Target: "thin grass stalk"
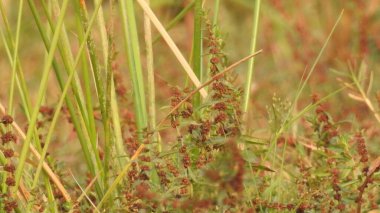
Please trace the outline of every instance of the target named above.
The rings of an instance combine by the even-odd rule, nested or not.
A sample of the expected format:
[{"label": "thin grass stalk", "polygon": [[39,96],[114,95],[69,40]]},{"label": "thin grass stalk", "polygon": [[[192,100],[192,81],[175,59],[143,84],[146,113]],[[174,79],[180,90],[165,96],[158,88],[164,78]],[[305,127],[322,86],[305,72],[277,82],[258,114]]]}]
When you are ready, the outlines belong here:
[{"label": "thin grass stalk", "polygon": [[[48,175],[55,184],[57,187],[61,192],[66,200],[67,201],[71,201],[70,195],[67,192],[63,186],[59,179],[51,169],[47,163],[44,163],[43,168],[44,166],[44,169]],[[25,134],[19,125],[15,122],[13,122],[12,125],[15,130],[16,130],[23,140],[25,140],[26,136]],[[37,151],[33,146],[34,145],[30,144],[30,149],[33,155],[38,159],[40,159],[40,155]],[[4,114],[5,114],[6,111],[4,106],[0,103],[0,112]],[[21,183],[20,186],[21,188]]]},{"label": "thin grass stalk", "polygon": [[104,196],[100,201],[97,206],[97,209],[101,209],[101,208],[104,204],[109,198],[112,194],[113,191],[115,190],[119,183],[121,183],[124,177],[127,173],[132,164],[132,162],[136,160],[143,150],[145,146],[144,144],[141,144],[140,147],[139,147],[131,158],[129,163],[125,165],[125,166],[122,171],[119,172],[119,174],[106,192]]},{"label": "thin grass stalk", "polygon": [[[116,93],[114,81],[112,80],[111,83],[111,104],[110,108],[111,112],[112,123],[114,138],[114,142],[117,156],[116,157],[118,160],[119,165],[118,169],[121,169],[126,163],[126,159],[121,157],[122,156],[126,156],[126,153],[124,147],[124,141],[122,135],[121,122],[119,114],[119,110]],[[109,30],[110,34],[114,32],[114,18],[115,16],[114,1],[112,0],[110,2],[110,12],[111,16],[110,21],[110,25],[112,29]],[[109,64],[108,69],[112,69],[111,64],[110,66]],[[113,79],[113,75],[112,74],[112,79]]]},{"label": "thin grass stalk", "polygon": [[[146,14],[147,14],[156,28],[160,33],[165,41],[172,51],[182,66],[192,82],[197,87],[201,86],[201,84],[188,62],[184,57],[181,52],[176,45],[173,40],[167,32],[160,21],[158,19],[151,9],[146,3],[144,0],[137,0],[137,1]],[[199,91],[203,98],[207,98],[207,93],[205,89],[203,88]]]},{"label": "thin grass stalk", "polygon": [[[83,189],[80,185],[80,184],[75,176],[70,172],[71,175],[75,182],[82,192],[82,195],[78,198],[77,203],[80,203],[80,200],[82,200],[84,196],[94,209],[93,213],[94,212],[100,213],[100,212],[96,207],[96,206],[92,201],[88,195],[87,195],[89,188]],[[70,213],[74,212],[74,209],[72,209],[68,212]],[[95,179],[91,182],[93,183]]]},{"label": "thin grass stalk", "polygon": [[[93,39],[92,38],[91,33],[86,40],[88,52],[93,72],[93,75],[95,79],[95,84],[98,95],[100,110],[102,115],[102,120],[105,118],[103,118],[106,114],[106,110],[105,91],[105,86],[103,82],[103,77],[101,73],[98,57],[97,57],[95,49],[95,44]],[[84,1],[82,1],[78,4],[77,2],[76,6],[78,6],[80,10],[79,11],[81,12],[80,17],[81,23],[82,21],[83,29],[85,30],[89,29],[87,9]]]},{"label": "thin grass stalk", "polygon": [[[345,10],[342,10],[330,32],[323,45],[321,49],[313,63],[305,79],[302,83],[300,87],[297,91],[297,92],[292,108],[293,108],[296,103],[297,103],[299,98],[308,82],[318,63],[331,38],[343,15],[344,11]],[[291,109],[290,112],[292,111]],[[288,117],[290,116],[289,114]]]},{"label": "thin grass stalk", "polygon": [[[65,59],[63,62],[68,64],[68,67],[74,63],[74,54],[71,49],[71,43],[66,29],[65,22],[62,27],[62,33],[60,38],[60,42],[58,43],[58,47],[61,54]],[[50,26],[53,30],[56,23],[56,21],[54,21],[54,17],[52,15],[57,14],[59,14],[60,10],[59,1],[57,0],[53,0],[49,2],[50,3],[51,2],[53,14],[48,16],[47,18]],[[79,102],[79,106],[83,109],[83,98],[84,100],[82,89],[78,75],[76,74],[74,79],[75,83],[73,86],[75,89],[76,94],[81,101]],[[45,5],[44,1],[42,1],[42,5]],[[69,73],[69,70],[67,70],[67,73]]]},{"label": "thin grass stalk", "polygon": [[142,141],[143,137],[143,132],[147,125],[147,112],[146,107],[144,83],[142,75],[142,67],[140,57],[139,41],[138,36],[136,22],[135,18],[134,5],[133,1],[127,0],[119,0],[120,7],[123,26],[124,38],[125,42],[129,68],[130,71],[133,89],[135,111],[136,117],[136,122],[139,140]]},{"label": "thin grass stalk", "polygon": [[[192,10],[195,4],[195,0],[192,0],[189,4],[176,15],[165,27],[166,31],[169,31],[171,29],[184,18],[187,13]],[[156,36],[155,36],[153,40],[153,45],[157,43],[162,37],[162,35],[160,34]]]},{"label": "thin grass stalk", "polygon": [[[148,140],[150,140],[150,143],[148,147],[153,149],[154,144],[157,144],[156,148],[158,153],[162,152],[162,146],[160,138],[158,132],[153,132],[156,127],[156,113],[155,90],[155,85],[154,68],[153,45],[152,40],[151,23],[148,15],[144,12],[144,24],[146,51],[147,58],[146,63],[147,70],[148,90],[147,97],[148,95],[148,112],[149,116],[148,125]],[[161,184],[154,163],[150,162],[149,165],[151,169],[149,172],[149,177],[153,184],[157,185]],[[153,159],[154,157],[154,152],[150,152]],[[149,5],[151,1],[146,0],[147,4]]]},{"label": "thin grass stalk", "polygon": [[[102,46],[103,60],[105,68],[106,71],[107,69],[108,64],[109,46],[108,38],[107,34],[105,21],[104,16],[103,9],[104,8],[100,7],[98,12],[97,19],[97,23],[100,34],[101,42]],[[94,0],[94,5],[98,5],[99,2],[103,0]]]},{"label": "thin grass stalk", "polygon": [[[58,43],[58,47],[62,56],[66,58],[63,62],[68,64],[68,67],[74,63],[74,53],[72,52],[71,45],[68,34],[66,29],[65,22],[62,27],[62,34],[60,38],[60,42]],[[75,84],[73,84],[75,94],[78,96],[79,101],[78,105],[84,113],[84,109],[83,104],[84,100],[83,93],[79,78],[77,74],[75,74],[74,80]],[[59,14],[60,11],[59,2],[58,0],[51,0],[53,11],[55,14]],[[48,23],[53,30],[56,22],[55,20],[54,22],[52,16],[48,16]],[[86,119],[91,115],[88,115],[84,114]],[[68,68],[67,73],[69,73],[69,69]],[[44,3],[41,4],[44,5]]]},{"label": "thin grass stalk", "polygon": [[[83,126],[80,119],[78,118],[82,116],[78,114],[75,108],[73,103],[70,98],[66,97],[65,102],[70,114],[73,125],[76,130],[77,135],[82,148],[83,153],[88,167],[91,174],[94,176],[97,174],[98,167],[92,159],[92,153],[96,157],[98,153],[95,151],[90,151],[88,145],[88,141],[93,142],[96,147],[96,137],[94,141],[89,140],[86,135],[84,130],[88,130],[88,126]],[[51,45],[48,40],[47,36],[43,29],[40,17],[33,0],[28,0],[28,3],[40,34],[43,42],[45,46],[46,50],[49,50]],[[63,79],[60,68],[55,60],[53,60],[53,66],[56,78],[62,91],[64,87]],[[102,189],[98,182],[96,182],[95,186],[98,197],[102,197]],[[72,84],[74,95],[76,90],[75,83]],[[82,101],[75,95],[76,101],[78,102]],[[65,60],[66,58],[61,52],[62,59]]]},{"label": "thin grass stalk", "polygon": [[[14,91],[14,83],[16,79],[17,84],[20,94],[24,111],[29,122],[30,120],[30,101],[29,94],[27,89],[20,62],[18,59],[18,49],[20,32],[21,20],[21,16],[23,9],[23,1],[19,4],[18,19],[16,34],[16,41],[15,43],[12,37],[10,27],[7,20],[3,4],[2,1],[0,4],[1,8],[1,12],[6,28],[8,39],[7,38],[8,43],[4,43],[6,47],[8,55],[12,65],[12,79],[10,93],[9,111],[9,115],[13,111],[12,106],[14,94],[13,89]],[[37,131],[34,127],[34,135],[33,135],[35,142],[36,140],[37,149],[41,150],[40,142],[38,137]],[[47,192],[50,203],[55,203],[54,194],[50,191]],[[51,187],[48,177],[44,176],[44,183],[47,190]],[[9,45],[13,49],[14,55],[12,60],[10,56]],[[32,147],[28,147],[33,150]]]},{"label": "thin grass stalk", "polygon": [[[66,31],[64,23],[62,29],[62,34],[60,37],[60,41],[58,44],[58,49],[62,59],[63,64],[68,75],[73,69],[74,60],[73,55],[71,51],[71,47]],[[84,99],[82,90],[80,82],[76,72],[74,81],[72,85],[72,90],[76,100],[77,106],[79,109],[80,115],[85,118],[86,124],[86,128],[88,132],[91,132],[91,129],[89,129],[89,118],[93,116],[92,113],[90,117],[90,115],[86,110],[84,106]],[[57,0],[49,1],[49,5],[48,7],[44,1],[42,1],[42,7],[44,10],[48,23],[50,27],[53,32],[55,31],[55,25],[54,18],[52,14],[59,13],[60,10],[59,5]],[[59,68],[58,67],[58,64],[53,60],[53,66]],[[43,33],[47,37],[48,32],[44,33],[41,29],[39,33]],[[54,66],[56,64],[57,66]],[[38,13],[37,16],[38,18]],[[46,42],[45,45],[46,47]]]},{"label": "thin grass stalk", "polygon": [[[90,31],[91,28],[95,20],[96,14],[96,10],[89,23],[89,26],[86,32],[85,31],[84,39],[81,44],[79,48],[77,56],[73,65],[74,69],[71,70],[68,78],[66,82],[61,96],[57,105],[45,140],[45,145],[41,154],[41,158],[39,162],[33,183],[33,188],[37,185],[38,177],[41,170],[43,161],[46,156],[47,150],[50,144],[54,129],[59,117],[61,110],[62,107],[68,91],[72,83],[72,81],[76,73],[75,67],[77,66],[80,60],[86,44],[86,38],[89,37]],[[101,4],[102,3],[98,3],[97,8],[99,8]]]},{"label": "thin grass stalk", "polygon": [[[77,198],[76,203],[80,204],[85,197],[90,203],[92,202],[89,198],[87,194],[89,193],[92,187],[99,176],[99,174],[97,174],[86,187],[83,191],[81,188],[82,194]],[[68,212],[70,213],[74,212],[75,209],[72,209]],[[70,170],[71,175],[73,176],[73,175]],[[79,187],[79,184],[78,185]]]},{"label": "thin grass stalk", "polygon": [[[62,59],[67,74],[73,69],[72,64],[74,63],[74,59],[73,54],[70,50],[71,50],[71,46],[66,30],[64,23],[62,29],[62,34],[60,37],[60,41],[58,44],[58,49]],[[76,75],[72,86],[74,95],[76,99],[77,105],[82,115],[85,119],[87,124],[90,116],[87,112],[84,106],[84,100],[83,93],[79,79],[80,78]],[[58,14],[60,10],[58,1],[55,0],[50,1],[52,9],[46,6],[46,3],[42,0],[41,4],[45,14],[46,18],[51,29],[51,31],[55,31],[55,23],[54,18],[52,14]],[[51,15],[51,10],[53,11]]]},{"label": "thin grass stalk", "polygon": [[[17,27],[16,34],[16,41],[13,40],[8,22],[6,18],[4,7],[2,2],[0,3],[2,16],[3,16],[3,20],[7,29],[7,32],[9,44],[6,41],[2,32],[1,36],[2,36],[7,53],[12,66],[12,75],[10,91],[9,97],[10,97],[8,109],[10,115],[13,111],[14,85],[16,80],[20,94],[25,114],[28,120],[30,120],[30,100],[27,94],[29,94],[27,91],[25,81],[22,73],[20,61],[18,59],[18,49],[20,33],[21,21],[21,16],[23,9],[23,1],[21,1],[19,6],[18,15]],[[47,190],[47,194],[49,202],[52,203],[52,209],[55,209],[56,204],[53,193],[48,190],[52,188],[49,181],[47,176],[44,176],[44,180],[45,186]],[[34,139],[36,142],[38,150],[41,150],[39,139],[36,135],[38,135],[36,128],[34,131]],[[14,55],[12,58],[9,48],[10,45],[13,50]],[[3,182],[3,188],[6,188],[5,182]],[[24,187],[20,185],[21,188]]]},{"label": "thin grass stalk", "polygon": [[[98,135],[94,116],[94,110],[92,84],[92,80],[93,78],[91,69],[90,71],[91,64],[88,63],[88,56],[85,51],[81,51],[82,71],[82,76],[84,87],[85,100],[85,104],[87,112],[88,116],[88,129],[90,140],[90,146],[94,155],[99,169],[96,170],[92,175],[100,174],[99,172],[103,171],[103,165],[100,156],[98,148]],[[87,36],[86,32],[90,32],[89,30],[92,28],[93,22],[92,20],[95,20],[94,15],[99,11],[98,7],[101,7],[101,3],[97,2],[93,17],[90,21],[88,29],[83,29],[83,27],[81,15],[76,15],[77,21],[78,35],[78,41],[81,45],[86,45],[87,40]],[[101,191],[104,186],[102,180],[106,179],[101,175],[95,185],[97,192],[99,198],[103,195]],[[80,8],[77,3],[76,10],[76,14],[81,14]],[[74,64],[77,65],[77,63]]]},{"label": "thin grass stalk", "polygon": [[45,62],[42,74],[41,82],[40,87],[38,93],[36,104],[34,108],[27,133],[26,138],[22,147],[19,159],[19,163],[16,169],[15,174],[15,191],[17,191],[20,183],[21,177],[25,164],[26,159],[28,155],[29,150],[29,146],[32,138],[37,121],[37,118],[42,100],[46,91],[49,74],[55,52],[61,31],[60,31],[62,27],[65,13],[68,5],[68,0],[65,0],[62,5],[62,10],[58,20],[57,27],[52,40],[52,44],[49,52],[47,60]]},{"label": "thin grass stalk", "polygon": [[[111,93],[113,80],[112,67],[112,63],[114,59],[115,53],[114,46],[110,45],[108,47],[108,54],[107,65],[108,69],[106,69],[107,73],[106,74],[106,90],[105,99],[106,109],[104,128],[104,135],[105,139],[104,150],[104,166],[106,175],[106,179],[104,181],[104,188],[108,188],[109,185],[108,180],[108,176],[110,168],[110,161],[112,157],[111,155],[111,151],[114,146],[114,138],[112,133],[111,132]],[[109,43],[112,43],[113,39],[113,35],[109,33],[108,38]]]},{"label": "thin grass stalk", "polygon": [[[93,94],[92,88],[91,86],[92,80],[92,76],[90,73],[90,66],[87,59],[87,54],[83,53],[81,55],[81,64],[83,84],[84,89],[85,105],[88,115],[94,115]],[[94,116],[88,116],[88,130],[92,148],[94,151],[97,150],[97,131]],[[78,39],[79,43],[86,43],[85,37],[84,33],[82,29],[82,25],[79,20],[77,20],[77,24],[79,29],[78,32]],[[99,159],[97,156],[98,164],[101,164],[100,160],[100,156]]]},{"label": "thin grass stalk", "polygon": [[[103,82],[104,76],[103,76],[100,68],[99,61],[95,48],[95,43],[90,33],[86,40],[87,44],[87,48],[92,69],[92,73],[94,77],[98,100],[99,102],[104,133],[104,153],[103,164],[104,171],[103,188],[108,188],[108,181],[109,175],[110,162],[111,139],[110,127],[109,116],[109,100],[107,100],[107,85],[109,85],[110,75],[106,74],[106,82]],[[76,6],[79,7],[80,15],[80,19],[83,26],[84,30],[91,29],[88,25],[88,15],[86,5],[84,1],[81,1],[78,5],[78,1]]]},{"label": "thin grass stalk", "polygon": [[[49,183],[46,188],[49,205],[48,206],[50,212],[59,212],[58,209],[57,202],[55,201],[54,192],[52,187]],[[49,181],[49,180],[45,178],[46,180],[44,181]],[[28,202],[31,203],[33,202]]]},{"label": "thin grass stalk", "polygon": [[[28,93],[24,91],[27,91],[25,84],[25,80],[23,80],[23,77],[21,74],[21,78],[22,80],[20,80],[19,73],[22,72],[19,60],[17,60],[17,68],[15,77],[16,83],[21,97],[21,101],[23,108],[24,106],[24,111],[26,115],[27,118],[30,119],[29,106],[29,96],[28,98],[26,94],[28,94]],[[5,50],[9,61],[12,63],[12,61],[13,61],[11,52],[9,46],[13,46],[12,45],[7,43],[8,40],[1,29],[0,27],[0,36],[4,45]],[[7,110],[9,111],[8,114],[12,113],[11,112],[11,110]],[[2,4],[1,1],[0,4]]]},{"label": "thin grass stalk", "polygon": [[[217,31],[216,29],[217,23],[218,25],[218,20],[220,4],[220,0],[215,0],[214,5],[213,15],[213,19],[212,24],[213,30],[212,30],[214,35],[216,36]],[[211,76],[210,72],[211,72],[210,66],[207,66],[207,70],[205,74],[207,78]],[[211,54],[208,58],[208,61],[210,61],[212,57],[212,55]],[[207,91],[209,91],[209,88],[207,88]]]},{"label": "thin grass stalk", "polygon": [[[22,104],[25,113],[27,118],[30,119],[30,99],[28,94],[29,94],[26,84],[21,65],[19,60],[16,60],[17,66],[17,70],[16,68],[17,73],[16,77],[16,81],[21,98]],[[13,64],[13,60],[12,56],[11,49],[14,49],[15,43],[12,36],[10,27],[4,8],[3,2],[0,2],[0,9],[4,24],[5,28],[5,32],[6,34],[5,36],[2,32],[3,41],[7,42],[3,42],[5,46],[10,63]]]},{"label": "thin grass stalk", "polygon": [[[109,162],[111,158],[116,157],[111,155],[113,147],[116,152],[117,165],[119,165],[114,168],[121,169],[126,162],[124,159],[117,156],[125,156],[124,145],[122,136],[122,132],[120,124],[121,123],[119,113],[116,94],[115,90],[112,64],[115,59],[116,51],[114,45],[114,34],[113,36],[114,28],[114,4],[113,0],[111,0],[109,4],[110,12],[110,17],[111,15],[108,31],[105,22],[102,8],[100,8],[98,16],[98,25],[101,37],[101,42],[102,42],[104,62],[105,66],[107,83],[106,84],[106,110],[105,137],[105,148],[104,146],[105,154],[105,168],[109,168]],[[108,188],[108,180],[105,180],[104,188]],[[95,0],[95,2],[99,2],[99,0]]]},{"label": "thin grass stalk", "polygon": [[[244,90],[243,103],[243,114],[244,112],[246,117],[247,115],[249,105],[251,86],[254,73],[255,58],[251,58],[249,62],[247,72],[245,85]],[[256,0],[255,2],[253,20],[252,36],[250,53],[254,53],[256,51],[256,47],[258,32],[259,19],[260,9],[261,0]]]},{"label": "thin grass stalk", "polygon": [[[155,85],[154,68],[153,45],[152,40],[151,23],[149,17],[144,12],[144,26],[145,36],[146,54],[147,62],[146,60],[147,74],[147,86],[148,90],[147,94],[148,98],[148,107],[149,123],[148,121],[149,127],[149,132],[153,131],[155,128],[156,121],[156,117],[155,90]],[[162,147],[161,143],[158,139],[158,134],[154,133],[152,136],[153,142],[157,142],[157,151],[160,152],[162,151]],[[146,1],[149,6],[150,2],[151,1],[147,0]]]},{"label": "thin grass stalk", "polygon": [[[330,32],[323,45],[312,65],[304,81],[303,80],[300,84],[293,102],[279,130],[275,133],[274,137],[272,137],[270,147],[269,149],[271,150],[265,157],[265,159],[268,158],[270,153],[272,153],[273,154],[272,159],[272,165],[274,165],[277,155],[276,156],[277,150],[277,141],[280,136],[283,132],[285,130],[289,128],[289,126],[293,123],[289,123],[289,119],[291,118],[291,115],[294,110],[295,107],[298,102],[299,98],[308,82],[311,76],[314,71],[316,66],[320,60],[320,59],[330,40],[343,15],[344,10],[342,10]],[[283,167],[284,159],[281,159],[281,169],[283,169]],[[331,94],[335,94],[338,92],[342,90],[342,88],[340,89],[335,91]],[[273,192],[272,188],[269,192],[271,196]],[[273,183],[277,180],[274,180],[278,178],[274,178],[273,177],[272,182]],[[292,119],[293,122],[297,120]],[[285,147],[287,144],[287,142],[285,142]],[[277,177],[280,178],[282,177]]]},{"label": "thin grass stalk", "polygon": [[[89,167],[92,174],[94,175],[98,173],[97,171],[104,170],[102,165],[97,147],[97,134],[94,121],[93,114],[89,114],[84,107],[83,100],[83,96],[81,92],[81,86],[77,77],[77,73],[73,71],[75,68],[74,64],[74,60],[72,54],[69,50],[71,49],[65,30],[63,30],[63,35],[59,44],[59,48],[64,65],[68,73],[73,72],[75,73],[74,80],[72,87],[76,102],[75,102],[79,108],[80,112],[79,117],[76,111],[73,107],[69,107],[71,119],[75,118],[74,126],[77,131],[86,160],[90,167]],[[99,184],[100,180],[104,180],[104,176],[101,176],[96,184],[96,190],[99,197],[103,196],[102,195],[102,188]],[[49,15],[46,5],[42,4],[44,7],[50,27],[54,30],[54,26],[52,20]],[[55,5],[57,11],[59,11],[59,6],[56,1],[54,1]],[[87,136],[83,130],[87,130],[88,135],[89,133],[90,140],[88,140]],[[91,146],[92,151],[88,150]],[[85,104],[91,105],[91,102]],[[94,156],[95,162],[93,159]]]},{"label": "thin grass stalk", "polygon": [[[16,72],[18,60],[18,52],[20,39],[20,35],[21,23],[23,11],[23,2],[25,1],[20,1],[19,6],[18,13],[16,30],[16,34],[15,43],[13,51],[13,60],[11,65],[12,67],[12,72],[11,83],[9,91],[9,95],[8,110],[12,115],[13,108],[14,92],[15,86]],[[2,9],[3,12],[3,6],[1,9]]]},{"label": "thin grass stalk", "polygon": [[[111,19],[110,28],[107,33],[107,28],[105,23],[103,10],[101,6],[99,10],[97,22],[100,34],[102,46],[102,50],[105,69],[107,73],[106,96],[107,121],[105,133],[105,138],[109,138],[110,142],[106,141],[105,148],[105,155],[107,159],[110,155],[111,146],[114,148],[115,142],[119,144],[115,147],[118,155],[125,155],[124,151],[123,146],[119,115],[118,116],[118,108],[116,108],[117,111],[114,111],[115,107],[112,107],[112,103],[117,103],[113,79],[112,66],[112,62],[114,59],[114,52],[110,52],[115,48],[110,46],[113,40],[113,15],[113,1],[110,1],[110,9]],[[112,135],[116,135],[113,138],[110,134],[111,128],[111,118],[113,125],[113,131]],[[118,158],[120,168],[123,164],[123,158]],[[95,4],[99,3],[99,0],[94,0]]]},{"label": "thin grass stalk", "polygon": [[[203,15],[202,0],[195,0],[194,13],[194,24],[193,45],[192,57],[193,61],[193,69],[196,75],[201,83],[203,82],[203,77],[202,56],[203,52],[202,47],[202,23]],[[201,102],[201,98],[199,94],[197,94],[194,98],[194,107],[197,109]]]},{"label": "thin grass stalk", "polygon": [[359,78],[351,71],[351,78],[353,82],[360,94],[364,103],[366,104],[369,109],[373,114],[378,123],[380,123],[380,116],[379,111],[377,111],[375,107],[372,103],[360,82]]},{"label": "thin grass stalk", "polygon": [[[218,20],[220,5],[220,0],[215,0],[214,4],[214,8],[213,13],[214,13],[213,18],[213,26],[215,26],[217,24]],[[215,31],[214,32],[215,34]]]},{"label": "thin grass stalk", "polygon": [[116,157],[118,160],[120,169],[123,165],[125,165],[126,160],[120,156],[126,156],[126,154],[124,148],[124,144],[122,134],[121,126],[121,122],[119,114],[119,109],[117,101],[117,99],[115,91],[115,86],[113,80],[111,83],[111,108],[112,116],[111,114],[112,120],[113,129],[115,140],[115,147],[117,155]]}]

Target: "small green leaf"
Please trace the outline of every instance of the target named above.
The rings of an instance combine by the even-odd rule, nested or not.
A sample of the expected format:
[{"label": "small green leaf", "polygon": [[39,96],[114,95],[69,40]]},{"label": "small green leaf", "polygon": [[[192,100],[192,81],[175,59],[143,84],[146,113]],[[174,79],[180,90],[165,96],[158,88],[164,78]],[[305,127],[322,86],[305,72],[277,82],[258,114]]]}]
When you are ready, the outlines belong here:
[{"label": "small green leaf", "polygon": [[252,164],[252,167],[256,169],[261,170],[272,172],[275,172],[275,170],[273,170],[270,168],[266,166],[258,164]]},{"label": "small green leaf", "polygon": [[239,141],[243,142],[244,143],[252,144],[261,145],[267,145],[268,143],[269,142],[265,139],[256,138],[251,136],[246,135],[242,135],[241,137],[240,135]]}]

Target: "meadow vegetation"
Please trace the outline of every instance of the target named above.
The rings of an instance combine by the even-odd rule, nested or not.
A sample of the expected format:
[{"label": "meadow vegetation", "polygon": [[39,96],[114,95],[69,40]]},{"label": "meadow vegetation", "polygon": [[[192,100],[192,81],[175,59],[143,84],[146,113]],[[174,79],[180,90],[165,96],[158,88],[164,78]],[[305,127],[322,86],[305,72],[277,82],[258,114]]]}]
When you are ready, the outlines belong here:
[{"label": "meadow vegetation", "polygon": [[380,30],[380,4],[375,0],[318,1],[244,0],[79,0],[5,1],[0,2],[0,78],[0,212],[305,212],[380,212],[380,86],[379,82]]}]

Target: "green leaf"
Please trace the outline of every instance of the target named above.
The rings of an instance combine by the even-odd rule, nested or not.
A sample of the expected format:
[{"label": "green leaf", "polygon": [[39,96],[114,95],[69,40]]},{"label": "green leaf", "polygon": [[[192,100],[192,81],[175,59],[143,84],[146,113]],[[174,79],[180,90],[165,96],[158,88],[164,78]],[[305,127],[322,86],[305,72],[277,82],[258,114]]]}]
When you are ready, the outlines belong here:
[{"label": "green leaf", "polygon": [[267,145],[269,144],[268,140],[264,139],[262,139],[246,135],[242,135],[241,137],[240,135],[239,141],[245,143],[259,145]]}]

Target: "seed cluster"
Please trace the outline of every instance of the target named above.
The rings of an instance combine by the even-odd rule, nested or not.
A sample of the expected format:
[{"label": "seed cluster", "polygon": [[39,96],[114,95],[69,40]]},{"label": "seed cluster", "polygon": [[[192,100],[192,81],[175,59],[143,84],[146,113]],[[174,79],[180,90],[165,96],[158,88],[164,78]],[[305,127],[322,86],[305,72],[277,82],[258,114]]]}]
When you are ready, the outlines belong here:
[{"label": "seed cluster", "polygon": [[12,161],[14,154],[13,146],[17,141],[17,137],[12,130],[11,125],[14,121],[13,117],[9,115],[3,115],[0,119],[0,123],[4,125],[6,132],[1,132],[1,149],[5,158],[5,163],[3,166],[3,170],[6,174],[5,183],[8,189],[4,190],[2,195],[1,193],[1,199],[4,204],[2,209],[6,212],[13,212],[18,206],[17,201],[12,198],[10,188],[16,185],[15,184],[14,173],[16,169],[14,164]]},{"label": "seed cluster", "polygon": [[366,146],[365,140],[361,132],[360,132],[355,135],[353,140],[357,145],[357,151],[360,156],[360,162],[365,163],[367,163],[369,158],[368,156],[368,152]]}]

